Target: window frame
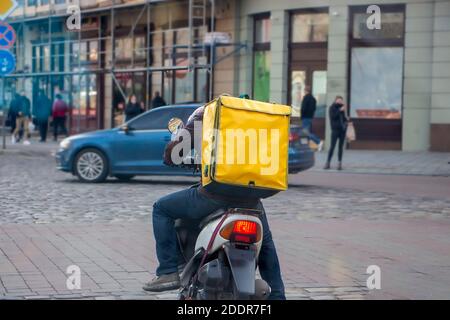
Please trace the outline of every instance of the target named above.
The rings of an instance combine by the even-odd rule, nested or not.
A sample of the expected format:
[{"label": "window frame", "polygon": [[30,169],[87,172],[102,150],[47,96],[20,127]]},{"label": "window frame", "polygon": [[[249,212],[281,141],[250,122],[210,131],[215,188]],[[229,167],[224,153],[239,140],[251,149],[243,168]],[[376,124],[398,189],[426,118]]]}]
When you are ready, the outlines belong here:
[{"label": "window frame", "polygon": [[[291,77],[292,73],[295,69],[295,64],[293,60],[294,49],[314,49],[312,48],[322,49],[328,51],[328,36],[326,41],[304,42],[292,42],[293,38],[293,16],[297,14],[307,14],[322,13],[326,13],[330,15],[329,11],[329,7],[316,7],[314,8],[305,8],[293,10],[289,11],[289,17],[288,54],[288,63],[287,92],[287,98],[286,100],[288,104],[292,104],[292,79]],[[309,70],[305,70],[306,74]]]},{"label": "window frame", "polygon": [[328,33],[327,36],[327,40],[325,41],[298,42],[293,42],[293,17],[298,14],[321,14],[325,13],[329,15],[329,7],[318,7],[316,8],[298,9],[289,11],[289,48],[300,48],[309,47],[307,48],[314,47],[322,47],[327,45],[328,41]]},{"label": "window frame", "polygon": [[253,42],[252,51],[252,73],[251,71],[252,77],[251,96],[252,100],[254,98],[255,90],[255,76],[254,78],[255,70],[255,53],[258,52],[263,51],[267,52],[268,51],[270,55],[271,53],[271,41],[263,43],[256,43],[256,25],[258,20],[272,19],[271,18],[271,13],[269,12],[265,12],[263,13],[259,13],[252,16],[251,17],[253,20],[253,25],[252,44]]},{"label": "window frame", "polygon": [[348,38],[349,44],[349,48],[356,47],[378,47],[382,46],[391,47],[405,47],[406,9],[405,4],[394,4],[392,5],[379,5],[381,12],[388,13],[403,13],[403,34],[402,38],[396,38],[374,39],[365,39],[353,38],[354,18],[355,14],[362,13],[366,13],[368,5],[362,6],[350,6],[349,15]]},{"label": "window frame", "polygon": [[404,74],[405,70],[404,66],[405,62],[405,50],[406,14],[406,5],[402,4],[393,4],[391,5],[378,5],[382,12],[403,12],[403,22],[404,26],[403,31],[403,37],[400,39],[353,39],[353,33],[354,15],[358,13],[365,13],[368,6],[364,5],[350,6],[349,9],[348,40],[347,61],[347,88],[348,114],[351,114],[351,94],[352,56],[353,48],[368,48],[391,47],[399,47],[403,48],[402,84],[401,105],[401,110],[400,108],[401,115],[400,119],[365,118],[355,118],[359,119],[381,121],[398,121],[402,122],[404,105]]}]

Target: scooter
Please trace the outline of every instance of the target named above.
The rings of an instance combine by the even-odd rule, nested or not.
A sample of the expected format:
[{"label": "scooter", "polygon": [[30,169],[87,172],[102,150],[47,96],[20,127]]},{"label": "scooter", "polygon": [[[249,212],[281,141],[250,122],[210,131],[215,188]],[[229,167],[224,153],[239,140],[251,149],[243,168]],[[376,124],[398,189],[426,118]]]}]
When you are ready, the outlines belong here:
[{"label": "scooter", "polygon": [[[180,276],[181,288],[177,297],[181,300],[262,300],[267,299],[271,291],[269,286],[263,279],[256,279],[257,262],[262,243],[263,227],[261,220],[262,211],[252,208],[244,208],[231,207],[219,209],[207,216],[202,220],[176,220],[175,224],[180,248],[185,264]],[[181,119],[170,119],[168,128],[173,135],[182,124]],[[182,162],[184,167],[192,167],[194,171],[200,169],[192,157],[188,156]]]}]

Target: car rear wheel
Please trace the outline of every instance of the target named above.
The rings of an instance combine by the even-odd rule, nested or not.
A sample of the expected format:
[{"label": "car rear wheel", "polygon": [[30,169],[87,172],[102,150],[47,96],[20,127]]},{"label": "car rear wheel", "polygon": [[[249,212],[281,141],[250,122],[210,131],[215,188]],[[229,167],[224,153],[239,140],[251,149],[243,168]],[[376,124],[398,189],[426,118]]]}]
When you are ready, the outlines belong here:
[{"label": "car rear wheel", "polygon": [[85,149],[79,152],[75,160],[75,173],[81,182],[88,182],[95,183],[104,181],[106,179],[108,172],[107,160],[103,153],[97,149],[89,148],[90,149]]},{"label": "car rear wheel", "polygon": [[116,178],[122,181],[128,181],[134,178],[136,176],[132,175],[122,174],[118,174],[114,176],[116,177]]}]

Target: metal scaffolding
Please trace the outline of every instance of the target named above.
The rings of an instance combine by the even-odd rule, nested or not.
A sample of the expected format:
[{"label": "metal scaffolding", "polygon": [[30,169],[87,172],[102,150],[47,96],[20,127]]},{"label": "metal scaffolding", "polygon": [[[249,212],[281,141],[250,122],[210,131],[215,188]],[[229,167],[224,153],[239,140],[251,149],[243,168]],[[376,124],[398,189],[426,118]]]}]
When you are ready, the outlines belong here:
[{"label": "metal scaffolding", "polygon": [[[213,76],[214,64],[227,56],[216,60],[216,47],[233,46],[232,55],[246,45],[234,43],[215,43],[215,37],[208,43],[204,40],[206,32],[215,32],[215,0],[160,1],[146,0],[139,3],[115,3],[122,0],[112,0],[109,7],[82,9],[83,18],[97,17],[97,31],[91,30],[93,37],[86,37],[82,28],[75,32],[64,31],[62,25],[69,15],[54,7],[53,1],[50,1],[48,16],[27,17],[24,9],[23,16],[10,22],[15,28],[20,39],[15,48],[18,59],[18,69],[16,73],[5,76],[2,82],[32,79],[32,85],[44,78],[50,85],[51,91],[56,80],[62,82],[65,90],[71,93],[70,102],[73,106],[72,93],[77,91],[81,102],[81,89],[83,76],[97,74],[111,77],[111,85],[116,87],[125,101],[126,99],[126,90],[118,79],[121,74],[145,73],[145,105],[147,109],[150,104],[152,87],[152,75],[160,73],[161,88],[165,86],[162,79],[170,77],[172,86],[169,90],[174,95],[176,88],[174,88],[175,78],[181,72],[193,72],[203,69],[207,75],[207,98],[211,100],[213,93]],[[125,63],[118,59],[116,44],[118,30],[123,31],[121,14],[135,11],[135,19],[131,25],[126,38],[131,39],[132,49],[126,55],[131,58]],[[39,28],[39,41],[32,45],[33,54],[30,67],[25,51],[26,25],[33,25]],[[152,17],[153,10],[161,10],[162,6],[167,6],[168,20],[164,28],[155,29]],[[187,7],[187,21],[184,26],[173,25],[172,16],[174,6]],[[137,49],[134,44],[137,27],[145,27],[145,44]],[[176,42],[177,34],[188,32],[188,39],[182,43]],[[87,42],[97,43],[95,52],[87,52]],[[87,63],[86,56],[93,55],[95,63]],[[153,39],[163,39],[162,45],[154,45]],[[159,59],[152,59],[155,52],[160,54],[159,63],[154,63]],[[166,34],[173,38],[171,44],[165,41]],[[137,56],[144,57],[145,62],[136,60]],[[39,51],[43,45],[48,53]],[[63,60],[63,66],[55,67]],[[42,23],[47,19],[46,28]]]}]

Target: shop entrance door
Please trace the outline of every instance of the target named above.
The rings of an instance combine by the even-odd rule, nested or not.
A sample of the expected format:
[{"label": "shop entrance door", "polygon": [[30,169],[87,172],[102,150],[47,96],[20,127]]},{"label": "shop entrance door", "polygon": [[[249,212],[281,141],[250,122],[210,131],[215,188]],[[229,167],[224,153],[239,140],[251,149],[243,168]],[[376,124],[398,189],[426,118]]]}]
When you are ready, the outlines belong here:
[{"label": "shop entrance door", "polygon": [[301,103],[305,93],[305,86],[311,86],[312,94],[316,99],[317,103],[315,117],[313,121],[312,131],[323,140],[325,133],[325,116],[327,107],[326,106],[326,86],[327,80],[326,61],[302,61],[292,63],[291,68],[290,88],[291,94],[291,100],[290,102],[293,107],[293,117],[295,122],[300,121],[295,119],[300,116],[300,111]]}]

